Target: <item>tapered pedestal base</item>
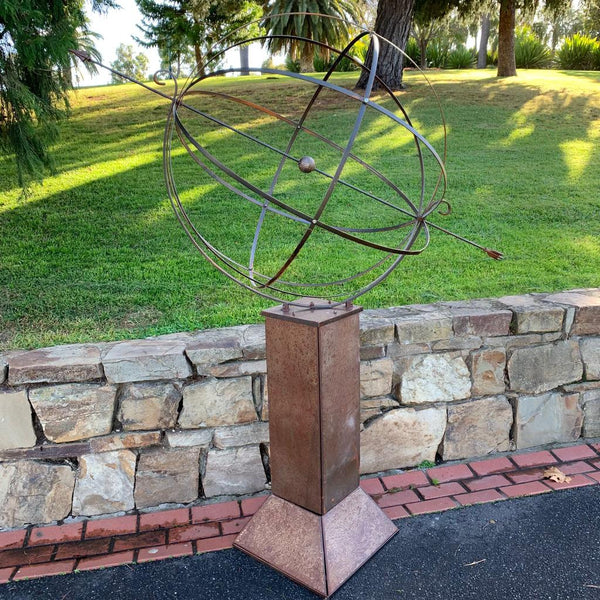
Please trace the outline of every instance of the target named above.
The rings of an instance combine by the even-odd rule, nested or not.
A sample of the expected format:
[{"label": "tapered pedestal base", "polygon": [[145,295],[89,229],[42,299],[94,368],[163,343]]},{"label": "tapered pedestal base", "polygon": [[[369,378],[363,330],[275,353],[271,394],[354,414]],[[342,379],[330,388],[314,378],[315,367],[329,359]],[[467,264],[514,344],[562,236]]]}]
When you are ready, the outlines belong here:
[{"label": "tapered pedestal base", "polygon": [[361,488],[357,488],[324,515],[318,515],[273,494],[268,499],[236,538],[234,546],[279,571],[288,577],[324,597],[331,595],[386,543],[397,532],[397,528],[368,495]]}]

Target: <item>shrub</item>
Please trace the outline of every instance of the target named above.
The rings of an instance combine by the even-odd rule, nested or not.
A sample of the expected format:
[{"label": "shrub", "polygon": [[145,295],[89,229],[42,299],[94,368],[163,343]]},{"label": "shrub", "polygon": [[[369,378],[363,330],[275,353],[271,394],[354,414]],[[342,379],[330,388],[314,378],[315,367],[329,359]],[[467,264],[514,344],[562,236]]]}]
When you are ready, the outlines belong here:
[{"label": "shrub", "polygon": [[497,66],[498,62],[498,54],[497,50],[493,50],[495,51],[488,51],[487,53],[486,64],[488,65],[492,65]]},{"label": "shrub", "polygon": [[475,67],[476,61],[476,57],[474,53],[463,45],[460,45],[449,53],[446,63],[447,68],[454,69],[462,69]]},{"label": "shrub", "polygon": [[[420,50],[417,42],[414,38],[410,37],[406,45],[405,49],[405,53],[416,65],[420,65]],[[405,61],[405,66],[414,67],[414,65],[409,61]]]},{"label": "shrub", "polygon": [[571,37],[566,38],[563,44],[557,53],[557,60],[558,64],[562,69],[577,70],[590,70],[598,66],[598,54],[600,50],[600,42],[593,38],[578,34],[576,34]]},{"label": "shrub", "polygon": [[295,73],[300,73],[301,68],[300,61],[298,60],[294,60],[288,55],[285,59],[285,66],[288,71]]},{"label": "shrub", "polygon": [[[313,67],[315,72],[325,72],[329,70],[337,57],[337,54],[326,59],[317,53],[315,53],[313,60]],[[347,55],[343,57],[334,70],[338,72],[345,72],[358,70],[359,66],[352,61]]]},{"label": "shrub", "polygon": [[315,72],[323,72],[328,71],[332,63],[331,59],[327,60],[319,54],[315,53],[313,60],[313,67]]},{"label": "shrub", "polygon": [[535,34],[530,27],[525,26],[517,28],[515,42],[515,59],[517,68],[544,68],[549,66],[551,59],[551,55],[550,51],[540,39]]},{"label": "shrub", "polygon": [[449,49],[448,45],[444,41],[438,40],[434,40],[427,46],[427,63],[429,67],[437,68],[441,68],[445,67],[447,62]]},{"label": "shrub", "polygon": [[593,61],[592,68],[595,70],[600,70],[600,42],[593,53]]}]

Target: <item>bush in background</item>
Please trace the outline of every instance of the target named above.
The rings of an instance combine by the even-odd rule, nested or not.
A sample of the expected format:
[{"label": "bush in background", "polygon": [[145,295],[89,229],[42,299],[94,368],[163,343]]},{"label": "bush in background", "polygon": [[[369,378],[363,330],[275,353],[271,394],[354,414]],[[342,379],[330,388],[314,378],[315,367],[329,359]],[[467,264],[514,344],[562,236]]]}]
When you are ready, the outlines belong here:
[{"label": "bush in background", "polygon": [[[420,51],[419,46],[416,40],[412,37],[410,37],[406,45],[405,49],[405,53],[416,65],[420,65]],[[414,67],[414,65],[408,61],[406,61],[406,66],[410,67]]]},{"label": "bush in background", "polygon": [[567,37],[564,41],[556,56],[558,65],[563,69],[574,70],[587,70],[600,69],[600,42],[593,38],[578,34],[576,34],[571,37]]},{"label": "bush in background", "polygon": [[449,45],[443,40],[438,40],[436,39],[429,43],[427,50],[427,62],[429,67],[436,68],[443,68],[447,66],[447,62],[449,51]]},{"label": "bush in background", "polygon": [[549,49],[536,35],[531,28],[527,26],[523,26],[516,29],[515,46],[515,59],[517,68],[545,68],[549,66],[551,61],[551,53]]},{"label": "bush in background", "polygon": [[460,69],[473,68],[476,63],[476,56],[474,52],[463,45],[459,45],[448,54],[446,64],[447,68],[454,69]]}]

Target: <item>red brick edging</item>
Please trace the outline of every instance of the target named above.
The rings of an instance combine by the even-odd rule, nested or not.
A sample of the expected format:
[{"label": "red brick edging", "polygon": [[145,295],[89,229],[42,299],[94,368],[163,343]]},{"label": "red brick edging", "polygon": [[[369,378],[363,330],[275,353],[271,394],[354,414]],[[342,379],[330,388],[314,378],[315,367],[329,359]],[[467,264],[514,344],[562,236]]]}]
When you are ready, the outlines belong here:
[{"label": "red brick edging", "polygon": [[[230,548],[237,534],[267,497],[263,496],[236,501],[43,527],[33,527],[0,533],[0,583],[134,563],[140,563]],[[390,518],[396,519],[480,503],[496,501],[600,483],[600,444],[581,445],[443,466],[362,480],[361,487],[372,496]],[[568,483],[556,483],[543,478],[544,467],[554,465],[573,479]]]}]

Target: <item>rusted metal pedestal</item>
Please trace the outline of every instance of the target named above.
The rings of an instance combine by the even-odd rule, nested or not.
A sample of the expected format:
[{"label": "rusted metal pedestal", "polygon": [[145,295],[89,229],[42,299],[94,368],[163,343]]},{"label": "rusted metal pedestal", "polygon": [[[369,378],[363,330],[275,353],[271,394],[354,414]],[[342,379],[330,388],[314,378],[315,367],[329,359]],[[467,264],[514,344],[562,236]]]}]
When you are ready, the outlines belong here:
[{"label": "rusted metal pedestal", "polygon": [[359,401],[359,313],[363,308],[353,306],[310,310],[310,299],[305,299],[306,308],[280,306],[265,311],[270,429],[272,494],[238,536],[233,545],[326,598],[334,592],[397,532],[396,527],[359,486],[360,406]]}]

